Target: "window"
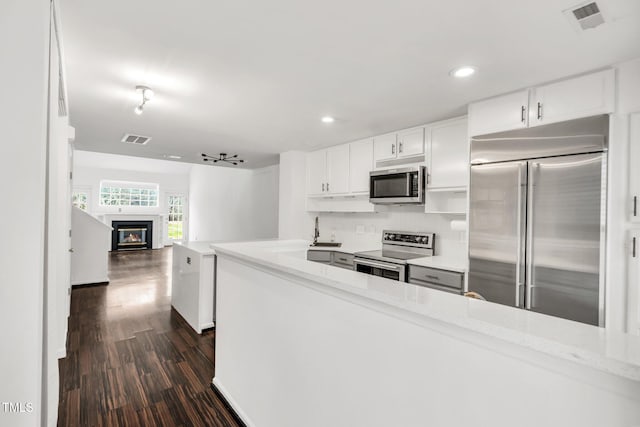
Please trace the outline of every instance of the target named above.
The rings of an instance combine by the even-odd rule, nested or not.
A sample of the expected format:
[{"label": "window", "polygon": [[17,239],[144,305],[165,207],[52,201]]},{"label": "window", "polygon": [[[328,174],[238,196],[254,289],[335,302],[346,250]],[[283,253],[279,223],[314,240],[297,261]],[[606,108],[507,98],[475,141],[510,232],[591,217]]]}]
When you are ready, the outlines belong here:
[{"label": "window", "polygon": [[105,206],[129,206],[154,207],[158,207],[158,185],[154,184],[130,182],[102,181],[100,185],[100,205]]},{"label": "window", "polygon": [[84,211],[88,211],[88,193],[83,191],[74,191],[72,195],[72,205]]},{"label": "window", "polygon": [[168,238],[172,240],[178,240],[183,239],[184,235],[183,230],[184,221],[185,197],[181,195],[169,195],[167,200],[168,204]]}]

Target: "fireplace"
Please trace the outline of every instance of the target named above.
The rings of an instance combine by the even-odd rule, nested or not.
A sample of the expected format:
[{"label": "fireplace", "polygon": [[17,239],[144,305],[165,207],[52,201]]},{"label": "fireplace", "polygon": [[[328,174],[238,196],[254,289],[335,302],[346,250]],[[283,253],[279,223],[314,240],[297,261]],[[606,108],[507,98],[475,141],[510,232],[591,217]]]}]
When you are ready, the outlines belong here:
[{"label": "fireplace", "polygon": [[152,241],[153,221],[112,221],[112,251],[146,249],[152,249]]}]

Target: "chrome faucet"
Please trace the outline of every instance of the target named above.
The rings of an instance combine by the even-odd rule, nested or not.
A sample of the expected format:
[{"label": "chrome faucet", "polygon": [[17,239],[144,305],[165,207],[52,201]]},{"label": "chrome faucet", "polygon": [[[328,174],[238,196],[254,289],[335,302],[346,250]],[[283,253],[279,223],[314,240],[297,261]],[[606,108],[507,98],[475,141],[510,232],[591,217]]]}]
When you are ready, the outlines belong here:
[{"label": "chrome faucet", "polygon": [[319,220],[317,215],[315,218],[315,224],[314,237],[313,244],[316,245],[317,243],[318,237],[320,236],[319,227]]}]

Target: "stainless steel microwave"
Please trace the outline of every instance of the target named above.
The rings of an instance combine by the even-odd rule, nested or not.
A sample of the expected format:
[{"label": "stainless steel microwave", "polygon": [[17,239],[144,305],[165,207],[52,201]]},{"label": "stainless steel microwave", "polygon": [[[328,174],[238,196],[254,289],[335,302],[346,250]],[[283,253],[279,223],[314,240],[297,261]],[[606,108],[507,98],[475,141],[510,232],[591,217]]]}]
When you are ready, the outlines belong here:
[{"label": "stainless steel microwave", "polygon": [[370,172],[369,199],[371,203],[378,204],[424,204],[425,166],[416,166],[412,167],[374,171]]}]

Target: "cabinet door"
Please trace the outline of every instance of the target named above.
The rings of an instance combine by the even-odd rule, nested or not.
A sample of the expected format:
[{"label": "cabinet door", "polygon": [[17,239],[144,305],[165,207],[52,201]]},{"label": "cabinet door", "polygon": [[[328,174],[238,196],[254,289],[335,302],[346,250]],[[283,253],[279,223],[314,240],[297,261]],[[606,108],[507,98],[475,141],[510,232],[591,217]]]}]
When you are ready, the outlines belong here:
[{"label": "cabinet door", "polygon": [[326,194],[326,184],[327,150],[325,149],[312,152],[307,154],[307,195],[317,195]]},{"label": "cabinet door", "polygon": [[631,222],[637,223],[640,222],[640,170],[637,166],[640,162],[640,111],[639,113],[630,114],[629,133],[629,180],[630,202],[630,216]]},{"label": "cabinet door", "polygon": [[424,127],[411,129],[398,133],[398,157],[406,157],[424,154]]},{"label": "cabinet door", "polygon": [[326,192],[330,194],[344,194],[349,192],[349,177],[350,173],[349,169],[350,165],[349,160],[349,144],[338,145],[327,149],[327,169]]},{"label": "cabinet door", "polygon": [[396,133],[390,134],[374,137],[374,161],[395,159],[397,154],[396,151]]},{"label": "cabinet door", "polygon": [[614,85],[615,75],[613,69],[600,72],[534,88],[530,110],[529,126],[534,126],[552,123],[600,114],[612,113],[614,109]]},{"label": "cabinet door", "polygon": [[435,126],[428,129],[430,146],[429,173],[428,189],[438,189],[454,187],[460,188],[468,185],[469,158],[468,155],[468,137],[467,118],[462,119]]},{"label": "cabinet door", "polygon": [[529,90],[524,90],[518,92],[486,100],[473,103],[469,105],[469,135],[474,136],[503,131],[527,127],[528,123],[528,116],[527,112],[529,103]]},{"label": "cabinet door", "polygon": [[350,145],[350,154],[349,158],[350,164],[350,180],[349,191],[352,193],[368,193],[369,189],[369,173],[374,169],[373,156],[373,139],[361,140],[363,141],[352,142]]},{"label": "cabinet door", "polygon": [[629,248],[627,290],[628,295],[627,320],[627,332],[634,335],[640,335],[640,229],[631,229],[628,233],[628,243],[627,247]]}]

